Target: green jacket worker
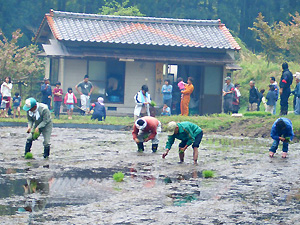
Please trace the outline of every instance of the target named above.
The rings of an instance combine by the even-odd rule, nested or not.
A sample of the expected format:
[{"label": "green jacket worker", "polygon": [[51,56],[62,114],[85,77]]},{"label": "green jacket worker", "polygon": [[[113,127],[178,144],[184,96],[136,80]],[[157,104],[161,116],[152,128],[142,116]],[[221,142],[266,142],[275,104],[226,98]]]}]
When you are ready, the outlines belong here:
[{"label": "green jacket worker", "polygon": [[181,163],[184,162],[184,153],[188,146],[192,145],[193,151],[193,156],[194,164],[197,164],[198,154],[198,149],[201,142],[203,136],[203,132],[199,126],[190,122],[185,122],[177,123],[173,121],[168,123],[167,127],[168,135],[168,140],[166,144],[166,152],[161,156],[164,158],[167,156],[176,138],[182,141],[179,145],[179,158]]},{"label": "green jacket worker", "polygon": [[26,153],[31,151],[32,142],[37,139],[40,133],[42,133],[44,140],[43,144],[44,148],[44,158],[48,158],[50,153],[50,139],[52,131],[53,124],[52,123],[51,114],[49,109],[48,106],[42,103],[38,103],[34,98],[29,98],[25,100],[25,105],[23,106],[23,110],[27,111],[28,126],[27,133],[29,133],[28,137],[27,138],[25,149],[25,155],[27,154]]}]

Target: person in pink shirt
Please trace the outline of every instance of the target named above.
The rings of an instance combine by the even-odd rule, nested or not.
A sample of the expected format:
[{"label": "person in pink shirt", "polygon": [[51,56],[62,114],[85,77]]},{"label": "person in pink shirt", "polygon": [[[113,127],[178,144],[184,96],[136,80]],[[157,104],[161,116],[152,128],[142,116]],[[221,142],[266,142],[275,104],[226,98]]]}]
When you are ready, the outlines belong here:
[{"label": "person in pink shirt", "polygon": [[68,119],[72,119],[73,110],[74,108],[74,104],[77,104],[77,99],[72,90],[73,89],[69,87],[68,90],[68,94],[67,92],[64,98],[64,103],[67,107]]},{"label": "person in pink shirt", "polygon": [[53,89],[54,101],[53,99],[54,103],[54,109],[55,119],[59,119],[60,111],[60,109],[62,101],[63,90],[60,88],[61,84],[59,81],[56,83],[56,87]]},{"label": "person in pink shirt", "polygon": [[183,91],[185,88],[186,83],[184,83],[182,78],[180,77],[176,80],[178,80],[178,88],[181,90],[179,91]]}]

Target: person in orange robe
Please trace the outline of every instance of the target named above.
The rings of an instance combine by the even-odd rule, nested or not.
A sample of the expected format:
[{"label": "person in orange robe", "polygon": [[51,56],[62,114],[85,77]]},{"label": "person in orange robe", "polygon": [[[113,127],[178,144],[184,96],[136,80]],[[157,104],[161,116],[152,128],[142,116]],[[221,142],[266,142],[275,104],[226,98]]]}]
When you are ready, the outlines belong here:
[{"label": "person in orange robe", "polygon": [[192,77],[188,77],[187,84],[186,83],[185,88],[182,92],[181,90],[182,95],[181,102],[180,108],[181,106],[181,115],[189,116],[189,108],[190,96],[192,93],[194,89],[193,83],[193,79]]}]

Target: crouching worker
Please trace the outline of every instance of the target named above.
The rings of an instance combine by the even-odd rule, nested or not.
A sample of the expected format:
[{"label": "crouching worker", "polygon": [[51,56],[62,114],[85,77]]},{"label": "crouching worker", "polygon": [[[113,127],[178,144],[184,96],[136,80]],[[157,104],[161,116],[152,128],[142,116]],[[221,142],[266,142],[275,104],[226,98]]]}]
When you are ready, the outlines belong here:
[{"label": "crouching worker", "polygon": [[274,122],[274,123],[271,130],[271,136],[274,141],[269,151],[269,156],[272,157],[273,157],[276,152],[277,149],[280,141],[284,142],[283,143],[282,154],[282,158],[286,158],[287,156],[289,142],[293,139],[294,135],[292,124],[292,122],[288,119],[283,117],[278,119]]},{"label": "crouching worker", "polygon": [[29,98],[25,100],[25,105],[23,106],[23,110],[27,111],[28,126],[27,133],[29,133],[28,137],[27,138],[25,149],[25,154],[31,151],[32,142],[37,139],[37,138],[41,132],[42,133],[44,138],[43,147],[44,145],[44,158],[48,158],[50,153],[50,139],[52,131],[53,126],[50,111],[47,105],[43,104],[44,103],[39,103],[33,98]]},{"label": "crouching worker", "polygon": [[146,116],[136,120],[135,124],[134,124],[132,133],[133,139],[136,143],[138,147],[138,152],[143,152],[144,150],[144,142],[146,142],[150,140],[152,140],[152,150],[154,154],[157,151],[159,142],[158,136],[161,132],[161,125],[160,121],[153,117],[147,116]]},{"label": "crouching worker", "polygon": [[192,144],[193,152],[193,156],[194,164],[197,164],[198,156],[198,149],[201,142],[203,136],[203,132],[199,126],[190,122],[185,122],[177,123],[173,121],[168,123],[167,129],[168,133],[168,140],[166,144],[166,151],[162,156],[162,158],[165,158],[168,154],[176,138],[182,141],[179,145],[179,155],[180,163],[184,162],[184,153],[187,148]]},{"label": "crouching worker", "polygon": [[106,111],[105,106],[103,102],[104,102],[104,99],[101,97],[100,96],[97,100],[97,102],[93,103],[90,109],[91,112],[93,112],[92,115],[91,120],[95,120],[98,119],[98,121],[102,121],[102,117],[104,121],[106,118]]}]

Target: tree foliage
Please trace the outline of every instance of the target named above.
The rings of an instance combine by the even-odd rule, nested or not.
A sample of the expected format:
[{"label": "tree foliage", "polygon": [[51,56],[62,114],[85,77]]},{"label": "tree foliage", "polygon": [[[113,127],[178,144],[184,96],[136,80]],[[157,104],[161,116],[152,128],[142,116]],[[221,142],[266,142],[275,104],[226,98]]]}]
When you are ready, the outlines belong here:
[{"label": "tree foliage", "polygon": [[30,92],[28,91],[34,92],[36,81],[41,79],[43,75],[44,71],[44,61],[37,56],[39,52],[37,46],[32,44],[28,46],[19,48],[18,41],[23,35],[20,30],[13,31],[11,40],[8,39],[0,29],[0,38],[1,36],[0,45],[0,75],[1,79],[7,76],[11,77],[14,84],[19,84],[19,90],[22,84],[28,85],[25,91]]},{"label": "tree foliage", "polygon": [[298,12],[296,12],[295,15],[296,16],[289,14],[293,20],[286,24],[281,21],[275,22],[270,26],[265,20],[265,18],[260,12],[255,22],[253,23],[254,27],[250,28],[257,36],[257,41],[260,42],[269,62],[272,61],[282,59],[289,61],[296,61],[300,62],[300,17]]},{"label": "tree foliage", "polygon": [[65,11],[87,13],[99,13],[99,9],[103,14],[126,15],[134,15],[141,16],[141,14],[153,17],[165,17],[195,19],[221,19],[223,23],[240,38],[252,49],[260,50],[260,44],[256,42],[253,33],[247,28],[253,26],[253,23],[260,12],[265,16],[265,21],[272,24],[276,21],[281,21],[287,24],[290,20],[289,13],[295,15],[296,11],[300,12],[300,0],[205,0],[111,0],[24,0],[0,0],[0,28],[7,34],[19,29],[24,33],[23,37],[19,40],[20,45],[23,46],[30,44],[31,39],[36,32],[45,14],[51,9]]},{"label": "tree foliage", "polygon": [[120,3],[114,0],[111,2],[105,1],[105,6],[102,6],[101,10],[100,8],[100,14],[107,15],[127,16],[145,16],[145,14],[142,14],[139,10],[137,6],[128,6],[129,0],[125,0],[124,2]]}]

